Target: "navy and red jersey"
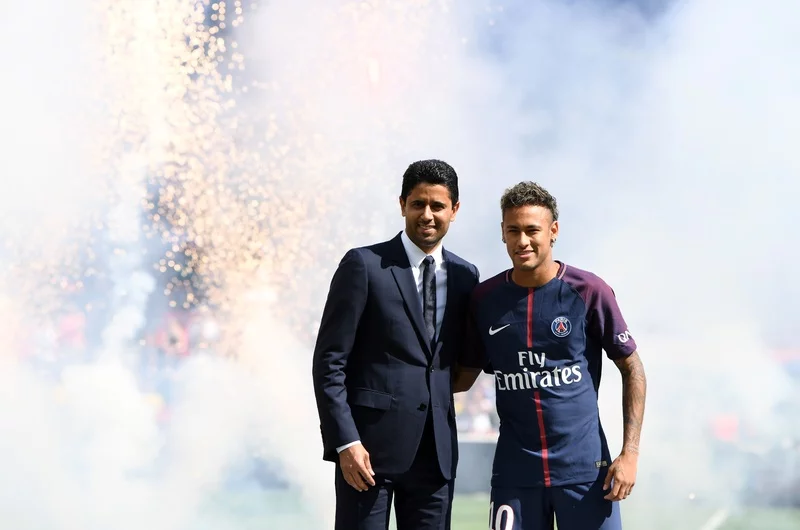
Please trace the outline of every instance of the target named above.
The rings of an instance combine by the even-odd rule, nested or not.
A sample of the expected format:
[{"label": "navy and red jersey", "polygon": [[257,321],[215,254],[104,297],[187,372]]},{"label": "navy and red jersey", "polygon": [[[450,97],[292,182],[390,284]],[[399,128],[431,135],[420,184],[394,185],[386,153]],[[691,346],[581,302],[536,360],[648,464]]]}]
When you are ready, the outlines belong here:
[{"label": "navy and red jersey", "polygon": [[493,467],[492,487],[544,487],[580,484],[596,481],[602,468],[611,465],[609,451],[599,416],[598,399],[603,349],[611,360],[625,358],[637,348],[618,307],[613,290],[597,275],[560,263],[555,279],[538,288],[522,287],[512,282],[510,269],[479,284],[473,291],[469,316],[469,347],[461,361],[463,366],[481,369],[495,378],[497,411],[500,419],[499,435]]}]

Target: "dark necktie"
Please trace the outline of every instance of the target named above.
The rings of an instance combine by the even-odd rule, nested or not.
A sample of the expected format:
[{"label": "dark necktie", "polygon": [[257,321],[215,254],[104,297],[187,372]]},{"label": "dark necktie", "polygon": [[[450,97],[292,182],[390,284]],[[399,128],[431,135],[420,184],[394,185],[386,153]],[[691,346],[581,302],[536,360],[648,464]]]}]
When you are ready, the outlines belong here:
[{"label": "dark necktie", "polygon": [[436,332],[436,294],[435,265],[433,256],[426,256],[423,262],[424,264],[422,287],[423,311],[424,322],[431,341],[434,340]]}]

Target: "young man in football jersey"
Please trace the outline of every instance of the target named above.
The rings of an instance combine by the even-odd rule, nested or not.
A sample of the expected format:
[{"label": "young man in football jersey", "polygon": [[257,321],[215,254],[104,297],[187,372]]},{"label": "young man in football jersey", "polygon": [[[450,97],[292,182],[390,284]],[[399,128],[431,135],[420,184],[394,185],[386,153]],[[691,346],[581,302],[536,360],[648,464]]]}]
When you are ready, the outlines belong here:
[{"label": "young man in football jersey", "polygon": [[[477,285],[471,297],[468,349],[463,356],[454,391],[468,390],[482,370],[495,377],[497,411],[501,421],[491,480],[491,530],[551,530],[555,518],[560,530],[621,530],[619,501],[628,497],[635,483],[641,429],[645,405],[646,377],[636,346],[615,299],[614,291],[598,276],[554,260],[551,252],[559,234],[557,201],[549,193],[536,183],[522,182],[505,191],[501,201],[502,237],[514,267]],[[612,461],[599,417],[598,398],[603,350],[622,372],[624,440],[620,455]]]}]

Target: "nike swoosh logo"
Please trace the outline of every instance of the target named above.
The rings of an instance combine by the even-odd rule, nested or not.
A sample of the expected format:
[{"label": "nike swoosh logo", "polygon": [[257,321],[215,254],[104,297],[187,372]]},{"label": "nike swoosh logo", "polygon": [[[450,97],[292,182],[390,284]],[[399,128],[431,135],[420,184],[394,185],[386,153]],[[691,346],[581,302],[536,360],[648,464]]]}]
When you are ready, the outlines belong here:
[{"label": "nike swoosh logo", "polygon": [[490,325],[489,331],[489,335],[491,336],[495,334],[509,326],[511,324],[507,324],[503,326],[496,329],[492,329],[492,328]]}]

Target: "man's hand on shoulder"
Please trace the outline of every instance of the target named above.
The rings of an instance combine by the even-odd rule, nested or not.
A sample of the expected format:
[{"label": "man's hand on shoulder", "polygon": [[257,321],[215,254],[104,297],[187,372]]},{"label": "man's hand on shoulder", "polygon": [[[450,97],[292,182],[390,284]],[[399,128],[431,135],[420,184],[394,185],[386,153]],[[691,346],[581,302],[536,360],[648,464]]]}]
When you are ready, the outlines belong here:
[{"label": "man's hand on shoulder", "polygon": [[604,485],[604,491],[611,490],[604,498],[611,501],[621,501],[629,496],[635,484],[638,465],[638,454],[632,451],[630,452],[623,451],[612,463],[608,470]]},{"label": "man's hand on shoulder", "polygon": [[342,450],[339,454],[339,463],[345,480],[350,486],[359,491],[367,491],[368,486],[374,486],[375,482],[373,478],[375,474],[371,466],[369,454],[361,443],[357,443]]}]

